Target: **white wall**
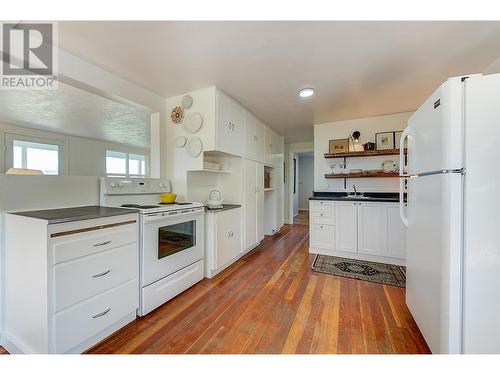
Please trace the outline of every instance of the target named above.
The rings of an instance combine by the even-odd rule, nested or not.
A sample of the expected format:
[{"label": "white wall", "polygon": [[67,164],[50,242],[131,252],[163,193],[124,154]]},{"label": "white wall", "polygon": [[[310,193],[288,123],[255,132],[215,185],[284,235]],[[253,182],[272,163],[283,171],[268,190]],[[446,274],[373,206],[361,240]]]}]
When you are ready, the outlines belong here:
[{"label": "white wall", "polygon": [[105,176],[105,155],[106,149],[140,154],[144,154],[148,156],[148,165],[147,170],[150,171],[150,150],[146,148],[136,147],[79,137],[44,131],[23,127],[0,123],[0,173],[4,173],[7,168],[5,161],[6,151],[5,134],[14,134],[57,141],[63,143],[62,151],[64,156],[62,174],[70,175],[91,176]]},{"label": "white wall", "polygon": [[[347,179],[347,186],[344,190],[344,179],[325,179],[324,175],[331,172],[329,164],[332,161],[340,161],[343,159],[325,159],[323,154],[328,152],[329,144],[329,140],[334,139],[347,138],[356,130],[361,131],[360,144],[368,142],[375,142],[375,133],[387,131],[392,131],[403,130],[406,126],[407,121],[413,112],[402,113],[321,124],[314,125],[314,190],[318,192],[335,191],[339,192],[352,190],[352,185],[355,184],[359,191],[363,192],[367,191],[380,192],[395,192],[399,191],[399,183],[397,178],[369,178]],[[359,168],[364,169],[380,169],[384,160],[398,160],[398,155],[394,156],[385,156],[365,158],[351,158],[347,160],[347,170]]]},{"label": "white wall", "polygon": [[299,187],[298,185],[299,193],[299,210],[309,210],[309,196],[311,198],[314,187],[314,160],[313,156],[305,155],[299,155]]}]

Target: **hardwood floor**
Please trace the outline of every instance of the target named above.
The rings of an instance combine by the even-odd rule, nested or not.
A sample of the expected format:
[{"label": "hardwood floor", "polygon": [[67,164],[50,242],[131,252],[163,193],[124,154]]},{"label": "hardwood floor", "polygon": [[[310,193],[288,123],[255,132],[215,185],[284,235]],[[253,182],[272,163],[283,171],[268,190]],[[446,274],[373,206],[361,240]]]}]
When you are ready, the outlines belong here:
[{"label": "hardwood floor", "polygon": [[299,214],[294,217],[293,222],[295,224],[309,225],[309,211],[305,210],[299,210]]},{"label": "hardwood floor", "polygon": [[139,318],[87,352],[90,353],[333,353],[431,353],[405,304],[405,290],[400,288],[311,272],[310,268],[314,257],[308,253],[308,227],[304,225],[288,225],[273,237],[267,239],[256,249],[211,280],[206,279],[143,318]]},{"label": "hardwood floor", "polygon": [[145,317],[138,319],[93,348],[88,353],[430,353],[428,348],[406,306],[404,289],[322,274],[313,273],[310,268],[313,257],[308,252],[308,227],[303,225],[288,225],[273,237],[265,239],[263,244],[223,272],[210,280],[206,279]]}]

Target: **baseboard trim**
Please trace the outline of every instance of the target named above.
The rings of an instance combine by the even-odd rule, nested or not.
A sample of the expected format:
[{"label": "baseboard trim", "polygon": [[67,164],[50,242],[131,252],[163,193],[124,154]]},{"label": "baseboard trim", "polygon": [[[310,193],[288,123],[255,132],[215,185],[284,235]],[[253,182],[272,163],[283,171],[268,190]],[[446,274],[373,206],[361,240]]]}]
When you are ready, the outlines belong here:
[{"label": "baseboard trim", "polygon": [[375,256],[364,254],[346,252],[335,250],[316,248],[310,248],[309,253],[316,254],[334,256],[358,260],[368,261],[395,265],[404,266],[406,265],[406,259],[395,258],[380,256]]}]

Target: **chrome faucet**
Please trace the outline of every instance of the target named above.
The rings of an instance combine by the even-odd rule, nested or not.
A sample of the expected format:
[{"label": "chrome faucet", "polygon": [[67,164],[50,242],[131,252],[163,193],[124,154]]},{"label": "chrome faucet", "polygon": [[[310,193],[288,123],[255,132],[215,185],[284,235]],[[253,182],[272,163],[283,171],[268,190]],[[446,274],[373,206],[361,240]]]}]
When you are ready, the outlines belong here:
[{"label": "chrome faucet", "polygon": [[353,184],[354,195],[357,195],[357,190],[355,184]]}]

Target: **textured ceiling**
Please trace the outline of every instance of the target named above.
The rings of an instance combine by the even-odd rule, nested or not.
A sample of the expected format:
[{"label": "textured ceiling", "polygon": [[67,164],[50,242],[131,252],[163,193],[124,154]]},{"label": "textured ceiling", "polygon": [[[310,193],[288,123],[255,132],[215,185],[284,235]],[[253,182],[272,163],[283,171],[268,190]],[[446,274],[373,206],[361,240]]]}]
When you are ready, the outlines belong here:
[{"label": "textured ceiling", "polygon": [[[312,141],[312,124],[415,110],[437,86],[450,76],[480,72],[500,55],[500,22],[273,22],[161,22],[60,22],[59,27],[59,41],[63,48],[165,97],[182,94],[187,91],[215,84],[237,99],[265,122],[283,134],[288,141]],[[309,100],[299,100],[296,93],[303,85],[317,88],[317,95]]]},{"label": "textured ceiling", "polygon": [[59,82],[59,88],[55,90],[0,90],[0,122],[71,135],[143,147],[150,147],[150,113],[140,109],[117,102]]}]

